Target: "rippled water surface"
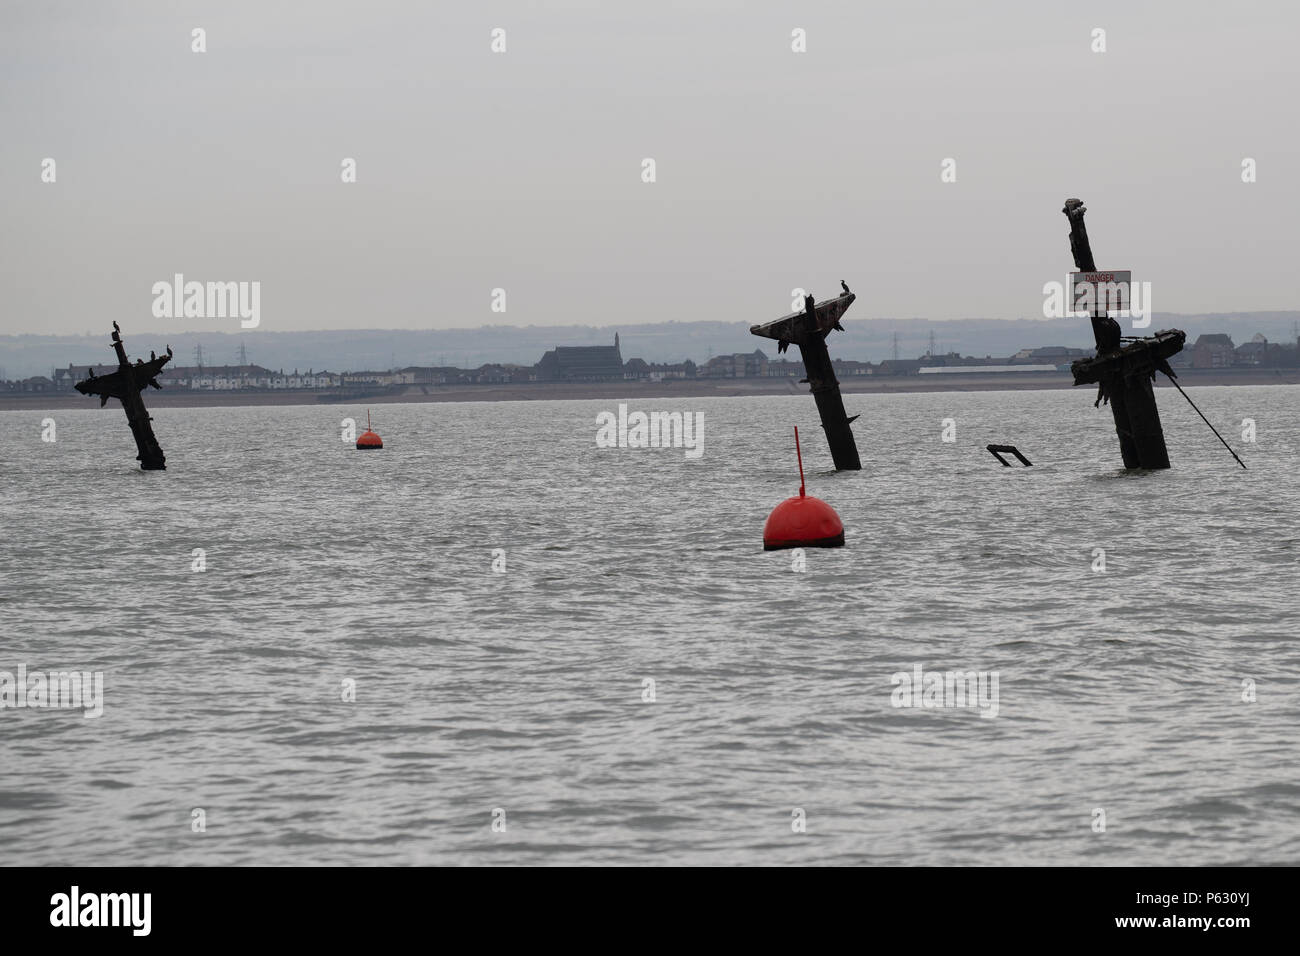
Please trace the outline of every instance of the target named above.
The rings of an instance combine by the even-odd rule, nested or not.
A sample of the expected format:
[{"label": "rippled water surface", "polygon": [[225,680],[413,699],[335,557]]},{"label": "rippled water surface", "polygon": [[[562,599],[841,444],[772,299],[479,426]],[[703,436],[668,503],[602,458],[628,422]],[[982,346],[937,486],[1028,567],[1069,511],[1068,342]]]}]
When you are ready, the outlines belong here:
[{"label": "rippled water surface", "polygon": [[[617,403],[588,401],[373,406],[385,450],[361,454],[340,440],[339,419],[364,407],[156,409],[155,424],[170,470],[141,474],[121,408],[0,413],[3,544],[0,548],[0,669],[103,671],[104,716],[88,720],[75,711],[0,709],[0,847],[4,863],[158,864],[593,863],[1118,864],[1293,863],[1300,857],[1299,628],[1300,387],[1193,388],[1192,395],[1248,462],[1243,472],[1174,391],[1158,392],[1175,468],[1165,473],[1124,474],[1109,416],[1082,391],[847,396],[865,470],[834,474],[810,396],[652,401],[634,407],[702,412],[705,452],[596,448],[596,416]],[[765,515],[799,487],[790,431],[801,425],[809,488],[844,517],[847,547],[807,552],[807,572],[792,572],[792,553],[761,551]],[[893,707],[891,675],[923,669],[999,672],[999,709]],[[983,448],[989,442],[1017,443],[1035,465],[1003,469]],[[56,418],[57,442],[39,440],[44,417]],[[1241,441],[1241,419],[1257,421],[1257,443]],[[956,443],[940,441],[943,418],[955,419]],[[191,571],[194,549],[206,551],[206,571]],[[203,808],[207,832],[192,832],[194,809]],[[795,807],[806,814],[806,834],[792,830]]]}]

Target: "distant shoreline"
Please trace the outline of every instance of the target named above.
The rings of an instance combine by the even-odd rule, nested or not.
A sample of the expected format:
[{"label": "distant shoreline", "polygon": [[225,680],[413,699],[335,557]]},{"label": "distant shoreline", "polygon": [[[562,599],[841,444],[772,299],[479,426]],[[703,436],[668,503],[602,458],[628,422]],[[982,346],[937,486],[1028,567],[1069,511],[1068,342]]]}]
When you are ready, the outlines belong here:
[{"label": "distant shoreline", "polygon": [[[740,397],[770,395],[808,395],[808,386],[787,378],[755,378],[682,379],[659,382],[637,381],[578,383],[537,382],[487,385],[411,385],[396,393],[350,397],[336,390],[230,391],[222,392],[169,389],[146,392],[145,401],[150,408],[320,405],[327,406],[401,403],[564,400],[618,400]],[[840,382],[843,394],[876,394],[925,392],[1072,389],[1072,376],[1066,372],[1022,372],[1018,373],[937,373],[917,375],[849,377]],[[1178,382],[1186,387],[1209,386],[1300,384],[1300,369],[1180,369]],[[99,407],[94,400],[73,392],[43,392],[39,393],[0,395],[0,410],[18,410]],[[1157,376],[1157,387],[1169,387],[1163,376]]]}]

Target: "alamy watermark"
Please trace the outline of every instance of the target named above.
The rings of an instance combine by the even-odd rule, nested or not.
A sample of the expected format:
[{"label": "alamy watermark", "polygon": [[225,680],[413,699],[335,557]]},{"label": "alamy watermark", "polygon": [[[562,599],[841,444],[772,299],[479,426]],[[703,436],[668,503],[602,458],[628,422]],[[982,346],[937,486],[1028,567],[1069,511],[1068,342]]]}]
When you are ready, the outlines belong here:
[{"label": "alamy watermark", "polygon": [[925,671],[919,662],[914,665],[912,672],[896,672],[890,677],[894,688],[891,694],[891,702],[895,708],[909,707],[932,708],[963,707],[978,707],[982,718],[997,717],[999,709],[999,673],[983,671]]},{"label": "alamy watermark", "polygon": [[148,936],[151,931],[151,892],[98,893],[81,892],[79,885],[72,885],[68,893],[57,893],[50,897],[51,910],[49,921],[52,927],[117,927],[130,928],[134,937]]},{"label": "alamy watermark", "polygon": [[152,315],[157,318],[216,318],[239,317],[241,327],[247,329],[256,328],[260,323],[260,281],[242,281],[210,282],[185,281],[183,274],[177,273],[170,282],[163,280],[153,284],[151,291],[154,296]]},{"label": "alamy watermark", "polygon": [[19,664],[16,673],[0,670],[0,709],[8,708],[21,709],[29,708],[82,709],[86,719],[99,718],[103,712],[103,672],[57,671],[28,673],[26,664]]},{"label": "alamy watermark", "polygon": [[1133,282],[1129,271],[1103,271],[1070,273],[1064,282],[1051,281],[1044,284],[1042,291],[1044,297],[1043,318],[1080,318],[1102,313],[1108,314],[1117,313],[1119,318],[1131,318],[1133,329],[1150,327],[1152,314],[1152,294],[1150,281]]},{"label": "alamy watermark", "polygon": [[698,459],[703,453],[704,429],[704,415],[699,412],[628,412],[627,404],[619,404],[617,415],[608,411],[600,413],[596,419],[597,428],[596,445],[601,448],[683,448],[687,459]]}]

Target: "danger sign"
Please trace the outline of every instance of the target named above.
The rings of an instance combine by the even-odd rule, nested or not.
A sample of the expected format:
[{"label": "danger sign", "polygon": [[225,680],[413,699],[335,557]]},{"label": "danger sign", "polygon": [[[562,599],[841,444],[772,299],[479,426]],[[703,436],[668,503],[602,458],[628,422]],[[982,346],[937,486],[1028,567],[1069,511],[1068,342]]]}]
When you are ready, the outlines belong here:
[{"label": "danger sign", "polygon": [[1115,271],[1075,272],[1070,274],[1070,285],[1074,312],[1086,314],[1103,314],[1115,311],[1128,312],[1130,308],[1131,270]]}]

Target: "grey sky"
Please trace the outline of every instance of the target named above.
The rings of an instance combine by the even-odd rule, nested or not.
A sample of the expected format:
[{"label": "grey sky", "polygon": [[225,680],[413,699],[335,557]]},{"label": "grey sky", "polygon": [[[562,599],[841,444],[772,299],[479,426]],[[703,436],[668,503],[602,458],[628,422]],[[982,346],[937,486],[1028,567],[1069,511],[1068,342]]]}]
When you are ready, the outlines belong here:
[{"label": "grey sky", "polygon": [[[1295,309],[1300,152],[1295,46],[1300,8],[1288,3],[669,3],[9,2],[0,7],[0,288],[0,333],[101,331],[114,318],[133,331],[239,330],[236,319],[154,319],[150,286],[181,271],[190,280],[260,280],[263,329],[444,327],[711,319],[765,321],[788,311],[794,286],[831,296],[843,277],[860,297],[850,317],[1041,317],[1042,285],[1071,269],[1062,200],[1083,197],[1098,264],[1151,281],[1157,312]],[[357,159],[358,183],[339,182],[342,158]],[[489,52],[491,28],[507,30],[507,53]],[[207,53],[190,53],[192,27],[207,30]],[[507,314],[490,312],[492,288],[507,289]],[[1258,183],[1241,182],[1242,158],[1258,161]],[[44,157],[57,160],[57,184],[39,181]],[[808,53],[790,52],[793,28],[806,29]],[[957,160],[957,183],[939,181],[944,158]],[[655,158],[658,182],[641,182],[642,158]],[[1093,27],[1106,29],[1107,53],[1091,52]]]}]

